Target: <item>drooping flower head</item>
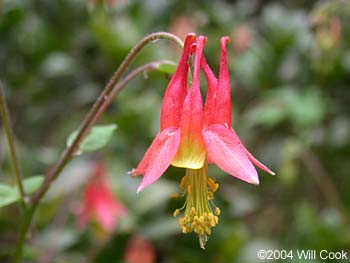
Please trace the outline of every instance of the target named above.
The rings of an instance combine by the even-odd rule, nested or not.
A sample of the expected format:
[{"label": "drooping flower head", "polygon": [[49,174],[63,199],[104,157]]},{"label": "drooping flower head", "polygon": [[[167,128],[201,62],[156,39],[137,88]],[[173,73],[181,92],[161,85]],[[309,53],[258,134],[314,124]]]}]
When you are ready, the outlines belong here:
[{"label": "drooping flower head", "polygon": [[[180,185],[183,195],[186,195],[186,200],[183,208],[175,210],[174,216],[179,215],[184,207],[184,216],[178,221],[183,233],[195,232],[199,235],[200,247],[204,247],[212,228],[217,224],[220,211],[213,203],[214,193],[219,186],[207,173],[208,162],[214,163],[227,173],[249,183],[255,184],[259,183],[258,175],[252,163],[272,174],[274,173],[254,158],[243,145],[231,126],[231,105],[230,84],[226,53],[226,45],[230,38],[224,36],[221,40],[221,50],[219,78],[217,79],[206,62],[202,52],[207,39],[202,36],[197,37],[192,33],[186,37],[182,54],[177,69],[171,79],[164,96],[161,113],[160,131],[145,154],[142,160],[137,167],[131,171],[132,176],[143,175],[142,181],[137,191],[141,191],[160,177],[170,165],[186,168],[186,174],[182,179]],[[208,85],[206,102],[203,110],[203,103],[200,91],[200,81],[199,77],[200,69],[204,72]],[[194,53],[194,64],[192,78],[192,85],[188,86],[189,58]]]},{"label": "drooping flower head", "polygon": [[126,215],[127,214],[127,210],[121,202],[115,198],[107,182],[106,173],[105,167],[101,164],[97,163],[95,166],[90,178],[85,186],[81,203],[78,215],[78,226],[83,227],[87,224],[89,220],[96,223],[104,232],[109,233],[114,231],[116,227],[118,219]]}]

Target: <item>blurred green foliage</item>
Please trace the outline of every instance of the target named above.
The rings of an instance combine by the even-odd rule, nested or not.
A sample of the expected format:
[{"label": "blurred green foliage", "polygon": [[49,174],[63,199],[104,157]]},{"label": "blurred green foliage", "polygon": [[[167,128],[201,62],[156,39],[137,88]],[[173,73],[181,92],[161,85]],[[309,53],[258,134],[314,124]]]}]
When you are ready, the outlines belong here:
[{"label": "blurred green foliage", "polygon": [[[227,34],[232,40],[229,52],[233,105],[233,126],[249,150],[276,172],[275,178],[260,172],[261,182],[259,187],[248,185],[225,174],[216,167],[210,167],[211,176],[216,178],[220,184],[215,203],[221,208],[220,223],[213,231],[205,251],[201,250],[194,235],[182,235],[171,212],[182,205],[182,200],[171,198],[184,171],[171,167],[159,181],[136,196],[136,188],[140,180],[129,176],[127,172],[137,165],[159,128],[159,111],[163,93],[169,77],[161,72],[152,72],[133,80],[115,100],[101,120],[100,124],[118,124],[118,129],[106,147],[97,153],[86,154],[73,160],[53,186],[36,216],[32,235],[25,247],[25,262],[84,262],[93,256],[95,262],[122,262],[127,240],[134,235],[141,234],[153,241],[158,262],[257,262],[257,250],[262,249],[325,249],[335,251],[350,248],[350,226],[349,221],[350,199],[349,189],[350,153],[350,5],[348,1],[202,1],[115,1],[112,5],[104,4],[92,5],[83,0],[32,1],[4,0],[0,3],[0,77],[4,84],[16,134],[22,168],[26,178],[44,172],[54,163],[65,146],[68,135],[76,129],[101,90],[127,53],[145,34],[161,30],[174,32],[182,37],[191,30],[208,37],[205,54],[210,65],[217,72],[219,60],[219,37]],[[81,188],[90,172],[91,160],[101,160],[107,165],[114,194],[129,208],[129,216],[120,221],[118,229],[107,241],[99,239],[92,226],[85,230],[76,229],[74,207],[81,197]],[[0,209],[0,262],[7,262],[15,244],[20,218],[16,204]],[[157,59],[178,60],[179,52],[174,45],[159,40],[141,52],[132,67]],[[0,182],[15,184],[5,137],[0,133]]]}]

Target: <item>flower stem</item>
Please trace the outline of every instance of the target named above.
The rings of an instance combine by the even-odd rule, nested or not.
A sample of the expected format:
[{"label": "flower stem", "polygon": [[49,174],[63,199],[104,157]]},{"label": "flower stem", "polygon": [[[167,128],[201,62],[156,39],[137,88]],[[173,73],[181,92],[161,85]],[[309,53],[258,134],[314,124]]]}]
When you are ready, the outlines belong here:
[{"label": "flower stem", "polygon": [[30,206],[25,214],[21,227],[13,263],[19,263],[22,255],[22,250],[25,237],[35,212],[41,200],[45,195],[51,184],[58,176],[68,162],[70,161],[83,138],[87,134],[98,118],[102,114],[113,98],[130,80],[140,73],[158,67],[160,62],[155,62],[147,64],[135,70],[125,77],[124,81],[117,85],[116,85],[137,55],[147,44],[159,39],[164,39],[172,41],[181,48],[183,48],[183,42],[175,35],[165,32],[158,32],[149,35],[142,39],[128,54],[110,80],[84,119],[78,130],[77,135],[70,146],[67,147],[56,164],[49,170],[42,185],[34,195],[30,198]]},{"label": "flower stem", "polygon": [[143,65],[135,69],[131,72],[122,80],[116,85],[114,87],[108,98],[104,101],[103,105],[101,106],[99,110],[96,114],[93,123],[95,123],[100,116],[106,109],[110,104],[115,97],[129,82],[137,76],[142,73],[145,73],[149,71],[157,69],[160,66],[164,64],[169,64],[173,63],[173,62],[166,60],[161,60],[157,61],[154,61]]},{"label": "flower stem", "polygon": [[172,41],[182,48],[183,44],[179,38],[172,34],[164,32],[159,32],[148,35],[144,38],[131,50],[107,84],[105,88],[100,95],[83,121],[80,127],[79,127],[77,135],[71,145],[64,151],[59,160],[56,164],[48,173],[43,184],[39,189],[34,195],[32,199],[33,204],[38,203],[45,194],[51,184],[62,170],[74,154],[80,143],[84,137],[89,131],[92,126],[97,119],[95,117],[98,113],[104,102],[108,100],[109,96],[112,92],[114,87],[115,86],[136,56],[145,45],[149,43],[158,39],[166,39]]},{"label": "flower stem", "polygon": [[16,248],[13,260],[14,263],[19,263],[21,259],[22,255],[22,251],[25,239],[26,239],[26,235],[31,223],[37,207],[36,205],[33,205],[24,210],[26,211],[25,212],[22,223],[20,227],[20,230],[16,246]]},{"label": "flower stem", "polygon": [[19,163],[17,157],[15,143],[14,138],[9,111],[6,102],[2,84],[0,80],[0,109],[2,117],[3,123],[7,138],[10,152],[12,161],[14,167],[16,179],[20,194],[22,203],[25,208],[25,191],[22,182],[20,168]]}]

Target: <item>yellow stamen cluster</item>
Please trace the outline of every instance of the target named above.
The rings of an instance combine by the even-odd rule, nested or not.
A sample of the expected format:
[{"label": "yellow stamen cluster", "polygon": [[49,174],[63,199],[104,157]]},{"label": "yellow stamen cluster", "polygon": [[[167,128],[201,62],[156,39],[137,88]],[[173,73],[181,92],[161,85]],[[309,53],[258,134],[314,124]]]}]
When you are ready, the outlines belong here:
[{"label": "yellow stamen cluster", "polygon": [[181,228],[183,234],[194,232],[197,233],[199,237],[200,246],[203,250],[210,234],[211,236],[211,227],[217,226],[218,222],[218,216],[210,212],[209,213],[205,213],[205,212],[199,216],[199,215],[194,207],[192,207],[190,213],[179,219],[179,224]]},{"label": "yellow stamen cluster", "polygon": [[220,209],[213,203],[214,194],[219,186],[213,179],[207,176],[207,163],[200,169],[186,169],[186,175],[181,179],[180,186],[184,195],[187,194],[185,203],[183,207],[174,211],[173,215],[177,217],[181,212],[185,207],[184,216],[178,220],[183,234],[194,232],[198,234],[200,246],[203,250],[211,232],[211,228],[218,224],[218,217],[220,213]]}]

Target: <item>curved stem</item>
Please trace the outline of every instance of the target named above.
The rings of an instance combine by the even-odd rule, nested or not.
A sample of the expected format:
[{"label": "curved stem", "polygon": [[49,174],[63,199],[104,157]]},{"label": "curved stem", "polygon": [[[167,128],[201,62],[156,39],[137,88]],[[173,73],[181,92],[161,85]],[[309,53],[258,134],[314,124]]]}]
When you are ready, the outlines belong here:
[{"label": "curved stem", "polygon": [[48,190],[51,184],[57,177],[69,161],[73,156],[81,141],[91,128],[101,114],[109,104],[114,96],[133,78],[140,73],[158,67],[160,62],[149,63],[146,68],[146,65],[135,70],[126,77],[123,82],[116,86],[117,83],[120,79],[136,56],[144,46],[153,41],[159,39],[166,39],[171,41],[178,45],[181,49],[183,46],[183,42],[175,35],[165,32],[158,32],[149,35],[142,39],[128,54],[110,80],[84,119],[78,130],[77,135],[70,146],[65,149],[57,163],[49,171],[46,175],[44,183],[31,198],[30,202],[30,206],[27,211],[23,220],[20,231],[14,259],[14,263],[20,262],[23,244],[29,227],[36,210],[40,201],[44,196]]},{"label": "curved stem", "polygon": [[32,198],[32,203],[34,204],[38,203],[45,194],[51,184],[62,170],[74,154],[79,145],[81,141],[88,132],[100,108],[108,98],[117,82],[119,81],[123,74],[127,69],[136,56],[145,45],[155,40],[160,39],[166,39],[175,42],[178,46],[182,48],[183,44],[181,40],[176,36],[172,34],[164,32],[159,32],[148,35],[144,38],[131,50],[112,77],[101,94],[100,95],[83,121],[80,127],[79,127],[77,135],[71,145],[64,151],[59,160],[56,164],[48,173],[43,184],[35,194]]},{"label": "curved stem", "polygon": [[3,123],[7,138],[10,152],[12,161],[14,167],[17,183],[22,201],[23,202],[21,202],[24,207],[26,206],[25,201],[25,191],[22,182],[20,168],[16,152],[16,150],[13,132],[11,124],[11,121],[9,112],[5,98],[3,88],[1,81],[0,82],[0,109],[2,117]]},{"label": "curved stem", "polygon": [[158,60],[160,61],[156,61],[145,64],[135,69],[131,72],[121,81],[116,85],[115,86],[109,96],[102,105],[97,113],[96,112],[95,118],[92,123],[92,126],[97,121],[100,116],[106,109],[110,104],[117,94],[133,79],[138,75],[141,73],[144,73],[153,70],[157,69],[160,66],[166,64],[173,64],[173,62],[166,60]]}]

